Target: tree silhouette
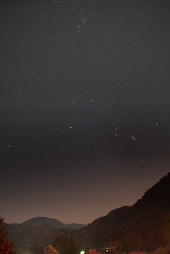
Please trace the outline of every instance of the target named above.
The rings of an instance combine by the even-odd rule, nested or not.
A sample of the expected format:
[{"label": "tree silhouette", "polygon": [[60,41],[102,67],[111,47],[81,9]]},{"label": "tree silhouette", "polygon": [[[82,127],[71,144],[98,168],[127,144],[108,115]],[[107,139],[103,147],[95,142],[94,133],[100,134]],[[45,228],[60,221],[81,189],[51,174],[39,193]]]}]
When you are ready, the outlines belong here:
[{"label": "tree silhouette", "polygon": [[13,254],[17,253],[13,251],[13,243],[8,241],[8,237],[9,233],[6,229],[6,225],[4,225],[3,221],[3,217],[2,219],[0,215],[0,253],[3,254]]},{"label": "tree silhouette", "polygon": [[165,218],[163,222],[162,229],[162,233],[164,237],[168,242],[169,244],[170,242],[170,213],[168,213]]},{"label": "tree silhouette", "polygon": [[34,254],[44,254],[44,250],[42,246],[38,244],[34,244],[30,246],[28,250],[29,250],[29,253]]},{"label": "tree silhouette", "polygon": [[58,250],[60,254],[79,254],[79,250],[77,246],[72,237],[61,235],[63,236],[58,236],[54,239],[53,244],[54,247]]},{"label": "tree silhouette", "polygon": [[44,254],[59,254],[58,251],[57,251],[52,247],[54,246],[48,245],[44,251]]}]

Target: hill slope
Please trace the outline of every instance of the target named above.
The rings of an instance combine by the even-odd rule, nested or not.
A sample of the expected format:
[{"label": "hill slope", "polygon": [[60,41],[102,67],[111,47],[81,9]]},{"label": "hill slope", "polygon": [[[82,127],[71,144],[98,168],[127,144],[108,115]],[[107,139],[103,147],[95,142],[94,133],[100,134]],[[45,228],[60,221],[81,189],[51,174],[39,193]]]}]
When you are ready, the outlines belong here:
[{"label": "hill slope", "polygon": [[154,249],[160,245],[165,245],[167,242],[162,233],[162,228],[164,221],[166,217],[170,212],[170,173],[166,176],[165,176],[157,183],[145,193],[143,197],[136,202],[133,206],[129,207],[124,207],[111,211],[108,215],[98,219],[93,222],[86,227],[74,232],[74,236],[79,246],[84,247],[95,247],[101,248],[106,245],[110,242],[114,240],[119,240],[126,251],[135,250],[141,250],[145,249],[149,251]]}]

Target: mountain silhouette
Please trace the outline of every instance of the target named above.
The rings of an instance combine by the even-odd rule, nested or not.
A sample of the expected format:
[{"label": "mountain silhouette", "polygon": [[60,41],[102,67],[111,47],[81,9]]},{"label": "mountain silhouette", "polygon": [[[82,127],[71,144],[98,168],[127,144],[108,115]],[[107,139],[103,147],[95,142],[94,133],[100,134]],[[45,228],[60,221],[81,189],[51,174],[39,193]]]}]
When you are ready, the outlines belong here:
[{"label": "mountain silhouette", "polygon": [[51,225],[57,228],[62,228],[66,227],[66,225],[58,220],[56,219],[52,219],[48,217],[34,217],[36,218],[32,218],[22,223],[23,224],[25,224],[29,226],[30,227],[39,227],[47,224],[50,225]]},{"label": "mountain silhouette", "polygon": [[[18,247],[22,241],[22,244],[29,245],[37,243],[43,245],[44,247],[52,243],[55,237],[59,235],[68,235],[73,237],[80,250],[85,250],[93,248],[103,249],[107,246],[115,244],[114,248],[122,248],[120,249],[127,252],[132,251],[152,251],[161,246],[166,246],[170,237],[167,232],[170,232],[170,228],[168,228],[170,219],[170,173],[169,173],[161,179],[155,185],[145,192],[142,198],[138,200],[133,206],[124,206],[111,211],[106,215],[95,220],[86,226],[77,224],[65,224],[60,222],[56,219],[51,219],[47,217],[38,217],[28,220],[21,224],[8,225],[11,229],[10,238]],[[74,230],[72,229],[77,227],[80,226],[81,228]],[[16,233],[16,227],[18,230]]]},{"label": "mountain silhouette", "polygon": [[63,228],[72,229],[79,229],[84,226],[86,225],[84,224],[79,224],[75,223],[65,224],[61,222],[57,219],[53,219],[48,217],[34,217],[36,218],[32,218],[20,224],[15,223],[11,224],[8,224],[8,229],[13,228],[14,232],[16,227],[17,230],[25,230],[29,228],[30,227],[35,228],[40,227],[46,225],[50,225],[56,228],[57,229]]},{"label": "mountain silhouette", "polygon": [[110,243],[110,242],[115,240],[120,241],[123,246],[125,251],[136,250],[144,250],[144,249],[149,251],[154,249],[160,245],[165,245],[167,242],[162,232],[162,228],[166,217],[170,212],[170,173],[168,173],[166,177],[165,175],[161,180],[148,190],[145,193],[142,198],[137,201],[133,206],[127,206],[116,209],[112,211],[107,215],[103,217],[97,219],[93,222],[85,227],[79,230],[74,232],[74,237],[81,248],[86,248],[87,245],[91,248],[102,248]]}]

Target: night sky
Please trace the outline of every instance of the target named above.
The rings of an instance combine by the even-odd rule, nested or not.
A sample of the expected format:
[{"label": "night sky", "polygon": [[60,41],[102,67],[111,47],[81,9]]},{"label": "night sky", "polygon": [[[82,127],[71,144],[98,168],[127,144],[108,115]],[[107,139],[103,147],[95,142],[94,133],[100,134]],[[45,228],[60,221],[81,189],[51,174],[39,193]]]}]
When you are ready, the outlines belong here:
[{"label": "night sky", "polygon": [[36,216],[46,216],[57,219],[64,223],[89,223],[116,208],[126,205],[133,205],[145,192],[170,171],[170,1],[166,0],[53,0],[38,1],[33,0],[11,1],[1,1],[0,8],[0,170],[0,212],[6,223],[19,223]]}]

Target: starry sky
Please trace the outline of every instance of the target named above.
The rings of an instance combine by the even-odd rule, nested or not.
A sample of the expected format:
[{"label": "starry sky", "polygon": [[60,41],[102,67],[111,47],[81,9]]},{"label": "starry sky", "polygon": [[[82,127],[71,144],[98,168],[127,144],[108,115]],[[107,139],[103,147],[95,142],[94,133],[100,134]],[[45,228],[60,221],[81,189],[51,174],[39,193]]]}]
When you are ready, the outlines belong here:
[{"label": "starry sky", "polygon": [[0,152],[0,212],[6,223],[20,223],[35,216],[45,216],[57,219],[64,223],[90,223],[97,218],[105,215],[114,209],[126,205],[133,205],[151,187],[162,177],[170,171],[170,29],[170,1],[166,0],[39,0],[6,1],[0,3]]}]

